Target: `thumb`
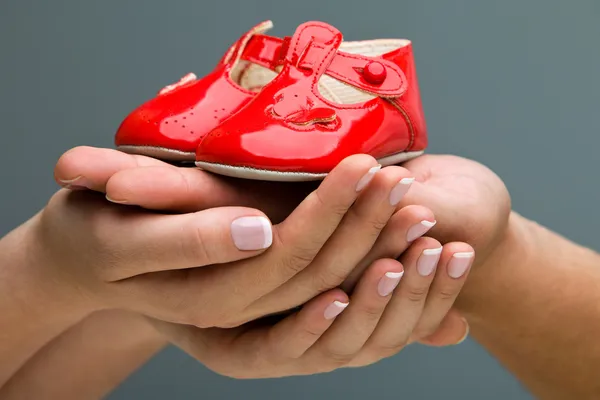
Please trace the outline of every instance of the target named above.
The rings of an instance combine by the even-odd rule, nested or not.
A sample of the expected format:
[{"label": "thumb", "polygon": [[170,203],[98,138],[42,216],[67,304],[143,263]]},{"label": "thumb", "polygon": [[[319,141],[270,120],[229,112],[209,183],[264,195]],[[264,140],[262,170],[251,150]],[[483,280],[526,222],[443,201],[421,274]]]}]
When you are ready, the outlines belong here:
[{"label": "thumb", "polygon": [[272,244],[273,236],[271,221],[261,212],[254,209],[239,207],[220,207],[189,214],[165,215],[141,213],[122,214],[119,219],[111,226],[108,232],[112,241],[117,241],[113,247],[123,249],[121,256],[123,268],[116,269],[109,280],[114,281],[152,272],[184,269],[231,262],[252,257],[260,254]]}]

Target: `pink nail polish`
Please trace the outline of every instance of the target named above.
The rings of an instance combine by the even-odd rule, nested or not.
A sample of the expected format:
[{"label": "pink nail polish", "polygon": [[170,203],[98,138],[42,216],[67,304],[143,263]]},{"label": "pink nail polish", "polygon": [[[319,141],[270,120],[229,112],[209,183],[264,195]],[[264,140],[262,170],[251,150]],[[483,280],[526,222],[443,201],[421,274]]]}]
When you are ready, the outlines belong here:
[{"label": "pink nail polish", "polygon": [[466,272],[471,265],[474,257],[474,252],[463,252],[461,253],[454,253],[448,265],[447,271],[449,276],[456,279],[462,277]]},{"label": "pink nail polish", "polygon": [[381,165],[377,165],[377,166],[371,168],[359,181],[356,187],[356,191],[359,192],[365,188],[371,181],[374,177],[377,172],[381,169]]},{"label": "pink nail polish", "polygon": [[398,285],[405,271],[399,272],[389,272],[384,275],[380,280],[378,286],[378,292],[380,296],[385,297],[392,293]]},{"label": "pink nail polish", "polygon": [[268,248],[272,243],[272,227],[270,222],[267,218],[260,216],[252,216],[248,217],[242,217],[233,221],[231,225],[231,233],[235,246],[240,250],[259,250]]},{"label": "pink nail polish", "polygon": [[408,191],[412,183],[414,182],[415,178],[403,178],[392,190],[390,194],[390,198],[389,198],[391,206],[396,206],[401,200]]},{"label": "pink nail polish", "polygon": [[410,227],[407,233],[407,242],[411,242],[417,239],[422,236],[430,230],[436,223],[436,221],[431,222],[431,221],[424,220],[417,224]]},{"label": "pink nail polish", "polygon": [[349,303],[344,303],[339,301],[335,301],[332,303],[325,309],[324,314],[324,318],[328,320],[330,320],[338,316],[344,309],[348,307]]},{"label": "pink nail polish", "polygon": [[435,270],[440,257],[442,251],[442,247],[434,249],[427,249],[423,251],[421,255],[417,261],[417,270],[420,275],[425,277],[431,275]]}]

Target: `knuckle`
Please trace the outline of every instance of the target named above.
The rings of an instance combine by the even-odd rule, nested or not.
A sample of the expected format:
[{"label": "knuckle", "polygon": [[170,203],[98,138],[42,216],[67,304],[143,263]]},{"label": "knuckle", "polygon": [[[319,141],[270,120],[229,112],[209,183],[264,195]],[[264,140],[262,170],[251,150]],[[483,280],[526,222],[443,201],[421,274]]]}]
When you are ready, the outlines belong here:
[{"label": "knuckle", "polygon": [[314,257],[314,251],[298,247],[296,247],[288,254],[282,259],[283,268],[287,271],[290,271],[293,275],[301,271],[313,261]]},{"label": "knuckle", "polygon": [[403,350],[407,343],[407,340],[402,340],[402,341],[387,343],[381,343],[374,345],[371,351],[372,353],[377,354],[379,358],[385,358],[390,357],[398,353]]},{"label": "knuckle", "polygon": [[375,232],[379,232],[384,229],[387,224],[389,220],[388,215],[378,215],[371,217],[371,218],[368,223],[374,230]]},{"label": "knuckle", "polygon": [[365,305],[361,307],[359,311],[363,317],[365,322],[375,322],[379,320],[383,312],[384,308],[384,304],[368,304],[370,305]]},{"label": "knuckle", "polygon": [[376,214],[374,215],[371,213],[378,210],[374,209],[370,209],[366,211],[358,207],[352,207],[348,212],[349,216],[357,223],[355,224],[362,226],[361,231],[366,235],[370,235],[375,238],[379,236],[380,232],[385,228],[389,221],[389,215]]},{"label": "knuckle", "polygon": [[343,283],[347,276],[340,271],[333,269],[331,270],[326,270],[319,273],[314,277],[315,283],[313,286],[317,288],[319,293],[333,288],[338,286]]},{"label": "knuckle", "polygon": [[444,287],[439,290],[436,295],[439,299],[444,300],[454,300],[458,294],[458,290],[456,288],[450,287]]},{"label": "knuckle", "polygon": [[306,326],[303,330],[302,336],[310,341],[316,340],[317,339],[321,337],[323,333],[323,330],[321,330],[316,327],[310,326]]},{"label": "knuckle", "polygon": [[[191,260],[196,263],[201,263],[210,264],[213,260],[213,256],[211,248],[208,244],[202,227],[196,227],[193,229],[194,235],[189,236],[185,235],[181,240],[181,252]],[[189,238],[191,238],[191,243]]]},{"label": "knuckle", "polygon": [[328,210],[332,214],[339,218],[341,218],[345,215],[348,210],[348,204],[340,203],[336,201],[332,202],[326,200],[318,189],[311,193],[314,195],[315,202],[319,205],[318,206]]},{"label": "knuckle", "polygon": [[334,369],[347,365],[351,362],[355,355],[354,353],[347,353],[335,349],[327,348],[322,351],[322,355],[325,361],[324,366],[328,371],[330,367]]},{"label": "knuckle", "polygon": [[406,288],[404,295],[404,297],[409,301],[413,303],[419,303],[423,302],[427,294],[428,290],[428,288],[423,286],[413,286]]}]

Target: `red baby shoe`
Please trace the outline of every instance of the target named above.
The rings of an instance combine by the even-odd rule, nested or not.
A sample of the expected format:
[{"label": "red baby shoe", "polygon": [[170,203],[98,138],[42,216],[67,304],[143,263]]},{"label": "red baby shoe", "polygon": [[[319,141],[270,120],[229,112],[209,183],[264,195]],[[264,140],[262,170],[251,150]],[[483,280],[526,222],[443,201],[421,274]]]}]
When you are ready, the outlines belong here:
[{"label": "red baby shoe", "polygon": [[281,181],[300,181],[321,179],[347,156],[360,153],[372,155],[384,166],[402,162],[422,154],[427,145],[426,126],[419,91],[412,49],[410,41],[386,39],[342,43],[342,34],[332,26],[321,22],[308,22],[299,27],[292,38],[286,38],[282,44],[281,71],[262,91],[235,115],[225,121],[201,140],[196,153],[196,165],[202,169],[225,175],[249,179]]},{"label": "red baby shoe", "polygon": [[146,155],[169,161],[194,161],[196,149],[201,136],[205,135],[238,110],[253,98],[258,90],[276,76],[275,67],[279,56],[282,40],[262,34],[273,26],[271,21],[265,21],[252,29],[231,46],[229,50],[212,72],[200,80],[193,74],[188,74],[178,82],[162,89],[156,97],[138,107],[121,123],[115,138],[115,144],[119,150],[129,153]]}]

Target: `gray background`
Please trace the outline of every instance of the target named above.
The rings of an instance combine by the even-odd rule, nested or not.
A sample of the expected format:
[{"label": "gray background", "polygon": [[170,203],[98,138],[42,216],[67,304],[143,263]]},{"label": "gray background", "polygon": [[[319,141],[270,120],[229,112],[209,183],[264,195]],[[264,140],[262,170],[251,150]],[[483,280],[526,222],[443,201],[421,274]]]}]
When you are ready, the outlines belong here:
[{"label": "gray background", "polygon": [[[122,117],[136,105],[191,70],[200,75],[208,71],[233,40],[255,23],[270,18],[276,23],[275,35],[291,34],[298,23],[313,19],[328,21],[341,29],[349,40],[383,37],[407,37],[414,41],[421,87],[430,130],[431,152],[450,152],[479,160],[494,169],[508,184],[517,210],[583,244],[599,249],[600,214],[593,208],[600,203],[598,167],[600,88],[600,4],[597,0],[411,1],[390,0],[204,1],[160,1],[2,0],[0,4],[0,175],[2,179],[0,219],[0,234],[6,233],[42,207],[56,188],[52,178],[52,166],[62,152],[76,145],[112,146],[112,136]],[[114,400],[135,398],[154,399],[343,399],[388,398],[421,399],[453,398],[472,399],[526,399],[530,396],[477,344],[470,341],[460,347],[438,350],[416,347],[369,368],[341,371],[321,376],[262,381],[236,381],[217,376],[174,349],[168,349],[130,378],[110,398]]]}]

